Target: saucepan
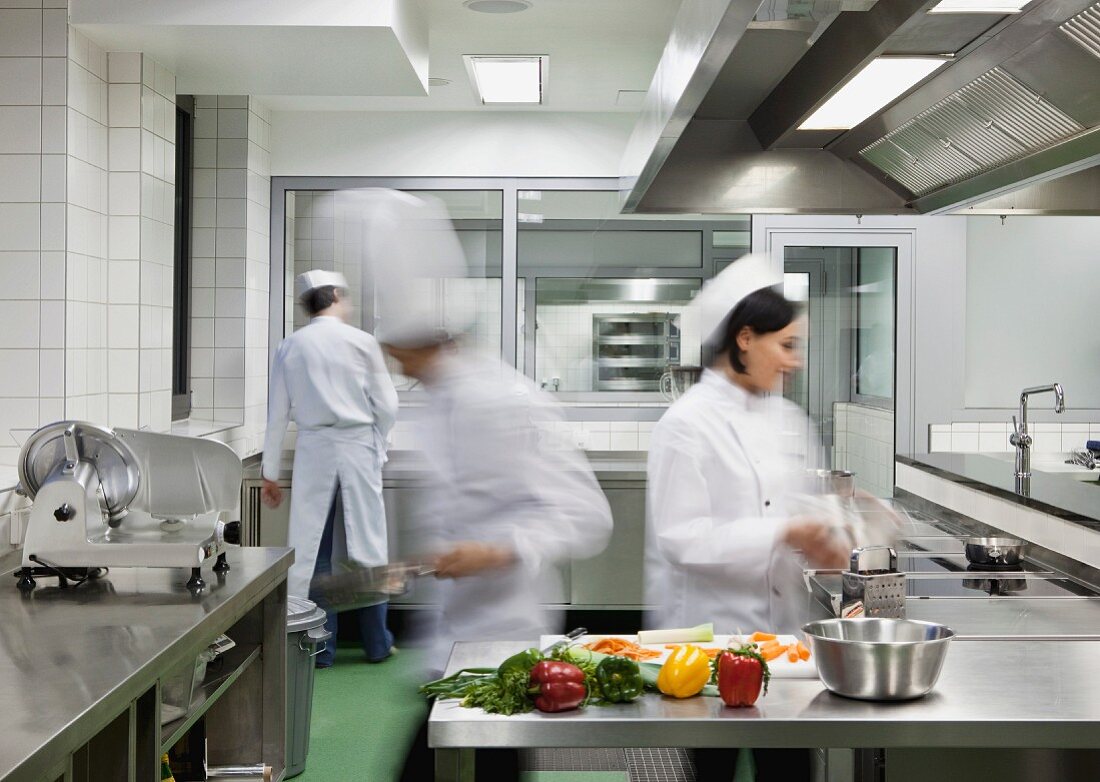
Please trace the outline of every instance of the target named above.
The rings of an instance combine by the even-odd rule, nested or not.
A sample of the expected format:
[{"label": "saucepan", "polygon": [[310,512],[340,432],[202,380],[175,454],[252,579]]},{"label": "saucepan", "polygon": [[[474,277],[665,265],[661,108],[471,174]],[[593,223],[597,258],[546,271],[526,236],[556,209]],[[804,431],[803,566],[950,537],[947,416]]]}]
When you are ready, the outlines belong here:
[{"label": "saucepan", "polygon": [[370,567],[347,566],[336,572],[315,576],[310,585],[310,598],[327,611],[341,611],[380,604],[408,593],[415,579],[436,573],[434,566],[428,562],[410,561],[399,561],[380,566]]},{"label": "saucepan", "polygon": [[1027,543],[1020,539],[1004,537],[969,537],[965,545],[965,557],[972,564],[983,567],[999,568],[1017,566],[1020,562]]}]

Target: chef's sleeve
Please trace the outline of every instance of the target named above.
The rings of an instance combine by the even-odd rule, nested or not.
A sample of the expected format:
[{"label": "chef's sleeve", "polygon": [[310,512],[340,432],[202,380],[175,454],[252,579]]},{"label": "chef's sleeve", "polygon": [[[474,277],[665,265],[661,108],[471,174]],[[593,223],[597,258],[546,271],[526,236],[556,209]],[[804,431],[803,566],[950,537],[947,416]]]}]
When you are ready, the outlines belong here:
[{"label": "chef's sleeve", "polygon": [[386,366],[380,345],[374,337],[367,335],[368,391],[376,426],[381,436],[385,438],[396,422],[399,404],[398,396],[390,374]]},{"label": "chef's sleeve", "polygon": [[687,436],[674,434],[662,437],[657,434],[650,450],[647,471],[647,510],[658,554],[673,565],[689,570],[696,570],[722,576],[735,582],[744,581],[746,589],[757,590],[765,577],[776,550],[780,527],[774,519],[763,519],[752,513],[738,518],[725,513],[719,522],[714,516],[711,503],[719,499],[712,496],[704,475],[699,451]]},{"label": "chef's sleeve", "polygon": [[281,463],[283,441],[288,427],[291,404],[285,377],[285,347],[281,345],[276,351],[270,375],[267,421],[262,464],[262,474],[264,478],[274,481],[278,480]]}]

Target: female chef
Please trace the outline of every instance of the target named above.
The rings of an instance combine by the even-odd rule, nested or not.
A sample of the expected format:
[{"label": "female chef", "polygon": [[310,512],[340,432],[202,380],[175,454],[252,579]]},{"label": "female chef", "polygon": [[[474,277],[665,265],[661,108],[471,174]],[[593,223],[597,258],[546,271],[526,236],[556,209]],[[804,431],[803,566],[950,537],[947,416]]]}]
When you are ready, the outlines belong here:
[{"label": "female chef", "polygon": [[796,550],[814,567],[841,567],[847,560],[847,551],[827,523],[792,516],[789,498],[800,486],[815,439],[807,415],[779,394],[783,377],[801,368],[805,324],[796,307],[774,288],[781,280],[764,257],[750,256],[736,261],[704,288],[693,305],[705,344],[715,355],[697,383],[668,409],[653,431],[648,463],[647,604],[657,607],[652,626],[682,627],[712,620],[720,633],[763,631],[791,633],[799,630],[798,610],[804,591]]}]

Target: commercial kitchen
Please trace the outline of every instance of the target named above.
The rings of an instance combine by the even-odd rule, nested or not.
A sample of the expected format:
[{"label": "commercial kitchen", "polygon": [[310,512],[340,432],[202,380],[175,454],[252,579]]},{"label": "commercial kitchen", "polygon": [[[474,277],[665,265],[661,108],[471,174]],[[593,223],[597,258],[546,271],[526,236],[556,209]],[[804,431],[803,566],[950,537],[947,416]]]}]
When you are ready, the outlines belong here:
[{"label": "commercial kitchen", "polygon": [[[1100,340],[1093,325],[1100,296],[1100,3],[1090,0],[381,0],[366,3],[133,0],[0,0],[0,700],[0,780],[46,782],[263,779],[596,782],[603,780],[1096,780],[1100,775]],[[809,425],[797,438],[814,492],[771,480],[743,458],[760,510],[723,509],[777,525],[826,516],[846,529],[841,566],[822,566],[794,536],[773,544],[796,568],[782,596],[799,621],[722,622],[782,591],[761,564],[758,595],[712,605],[688,595],[684,627],[654,619],[667,582],[654,577],[655,525],[699,505],[695,484],[660,486],[669,434],[688,402],[732,390],[752,339],[801,327],[772,392],[750,388],[744,410],[779,404]],[[444,533],[463,512],[520,497],[519,484],[600,517],[603,532],[558,530],[563,557],[524,550],[524,527],[491,572],[523,574],[544,623],[503,638],[458,625],[427,644],[424,631],[465,575],[425,556],[424,510]],[[300,381],[279,346],[337,313],[386,365],[369,383],[393,385],[396,422],[368,447],[382,504],[349,510],[347,469],[366,470],[355,451],[321,447],[283,387]],[[462,450],[469,438],[515,435],[510,401],[464,410],[451,439],[430,434],[441,403],[396,329],[428,302],[438,343],[500,365],[548,417],[521,421],[523,448]],[[412,307],[386,286],[445,244],[419,244],[418,222],[381,234],[380,206],[428,210],[463,273],[441,275]],[[367,515],[383,553],[306,587],[319,546],[336,546]],[[718,350],[713,339],[759,291],[774,291],[794,315]],[[505,683],[504,665],[531,648],[515,711],[453,694]],[[337,632],[323,609],[389,605],[381,657],[359,649],[366,611],[343,613]],[[768,657],[772,679],[738,709],[724,673]],[[445,486],[464,503],[425,505],[441,486],[440,468],[488,472],[489,484]],[[535,700],[540,677],[577,672],[575,703]],[[803,776],[775,777],[766,758],[801,758]],[[701,674],[695,688],[671,681],[679,664]],[[638,684],[613,691],[603,665]],[[743,560],[721,525],[706,533]],[[778,519],[771,491],[793,497]],[[317,536],[294,549],[305,523]]]}]

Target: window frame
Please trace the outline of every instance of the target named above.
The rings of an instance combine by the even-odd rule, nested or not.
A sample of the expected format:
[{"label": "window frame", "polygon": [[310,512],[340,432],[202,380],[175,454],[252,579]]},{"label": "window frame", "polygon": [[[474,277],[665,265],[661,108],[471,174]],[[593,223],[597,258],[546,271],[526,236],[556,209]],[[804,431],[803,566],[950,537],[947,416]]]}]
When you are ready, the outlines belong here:
[{"label": "window frame", "polygon": [[192,405],[191,350],[192,312],[192,207],[193,185],[194,97],[189,95],[178,95],[176,103],[176,142],[175,147],[176,175],[174,215],[173,314],[172,355],[172,394],[171,417],[173,421],[184,420],[190,416]]},{"label": "window frame", "polygon": [[892,284],[893,320],[892,327],[895,361],[894,375],[891,384],[893,394],[889,397],[859,393],[857,375],[859,364],[859,341],[862,330],[860,320],[859,298],[862,294],[857,291],[854,312],[855,327],[852,332],[850,353],[851,361],[851,382],[850,397],[852,403],[891,411],[895,410],[897,391],[897,362],[896,357],[898,353],[898,294],[899,254],[897,247],[867,245],[855,247],[856,251],[854,260],[853,279],[857,287],[860,285],[860,265],[862,261],[862,252],[866,249],[890,249],[893,254]]}]

